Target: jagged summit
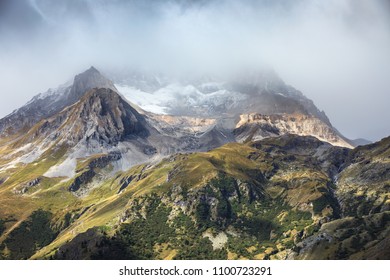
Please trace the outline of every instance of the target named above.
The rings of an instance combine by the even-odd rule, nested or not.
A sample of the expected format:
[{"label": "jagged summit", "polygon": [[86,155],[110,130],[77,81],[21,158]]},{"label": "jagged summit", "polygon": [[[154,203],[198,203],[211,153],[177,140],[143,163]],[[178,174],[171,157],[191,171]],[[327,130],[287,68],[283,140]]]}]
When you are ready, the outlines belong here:
[{"label": "jagged summit", "polygon": [[91,72],[90,73],[96,72],[94,73],[100,73],[95,67],[91,65],[92,66],[83,73]]},{"label": "jagged summit", "polygon": [[91,66],[89,69],[82,73],[75,76],[73,84],[69,96],[72,101],[76,101],[82,97],[87,91],[93,88],[108,88],[112,90],[117,92],[117,90],[112,82],[101,74],[95,67]]},{"label": "jagged summit", "polygon": [[85,93],[94,88],[107,88],[117,92],[117,90],[112,82],[101,74],[95,67],[91,66],[89,69],[82,73],[75,76],[72,84],[67,84],[54,89],[49,89],[46,93],[41,93],[35,96],[25,105],[4,118],[0,120],[0,132],[3,136],[7,136],[20,133],[25,133],[38,122],[44,119],[52,116],[78,101]]}]

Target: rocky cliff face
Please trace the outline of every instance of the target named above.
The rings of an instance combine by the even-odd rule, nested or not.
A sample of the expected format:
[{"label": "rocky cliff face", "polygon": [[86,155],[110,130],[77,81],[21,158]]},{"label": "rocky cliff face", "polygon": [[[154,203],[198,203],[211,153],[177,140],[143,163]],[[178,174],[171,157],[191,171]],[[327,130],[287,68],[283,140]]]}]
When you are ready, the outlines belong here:
[{"label": "rocky cliff face", "polygon": [[337,193],[345,216],[360,216],[369,215],[385,211],[390,211],[388,192],[390,191],[390,138],[388,137],[376,143],[364,146],[360,146],[351,151],[342,171],[337,177],[337,184],[338,186]]},{"label": "rocky cliff face", "polygon": [[268,137],[273,137],[285,134],[294,134],[302,136],[313,136],[322,141],[330,143],[337,146],[352,148],[352,145],[343,138],[335,131],[333,127],[316,117],[308,115],[296,114],[263,115],[254,113],[250,114],[246,114],[240,115],[240,119],[234,131],[237,141],[242,142],[259,140]]},{"label": "rocky cliff face", "polygon": [[89,91],[74,105],[66,109],[43,123],[37,130],[36,136],[43,135],[53,132],[53,127],[60,128],[55,132],[57,139],[62,138],[75,144],[83,139],[87,142],[92,141],[96,141],[103,145],[115,145],[130,138],[140,136],[146,137],[148,134],[147,125],[145,119],[113,90],[105,88],[100,89],[96,88]]},{"label": "rocky cliff face", "polygon": [[289,258],[308,259],[389,259],[390,207],[389,195],[390,189],[390,138],[388,137],[376,143],[356,148],[348,153],[344,158],[338,174],[335,178],[335,195],[340,206],[341,218],[322,225],[317,233],[297,244],[296,250],[290,254]]}]

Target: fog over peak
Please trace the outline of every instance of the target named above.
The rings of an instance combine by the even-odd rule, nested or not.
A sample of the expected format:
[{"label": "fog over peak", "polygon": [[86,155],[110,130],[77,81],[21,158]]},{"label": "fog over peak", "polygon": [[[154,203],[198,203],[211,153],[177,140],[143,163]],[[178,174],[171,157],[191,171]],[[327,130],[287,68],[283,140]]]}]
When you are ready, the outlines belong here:
[{"label": "fog over peak", "polygon": [[349,138],[363,137],[374,141],[390,134],[390,126],[386,123],[390,116],[389,104],[390,86],[390,5],[386,0],[281,1],[227,0],[200,1],[84,0],[54,1],[47,0],[13,1],[0,1],[0,91],[4,100],[0,105],[0,116],[4,116],[25,103],[34,95],[64,82],[93,65],[103,72],[127,67],[165,72],[179,73],[184,71],[215,72],[247,66],[256,67],[271,66],[285,82],[300,90],[326,112],[334,126]]}]

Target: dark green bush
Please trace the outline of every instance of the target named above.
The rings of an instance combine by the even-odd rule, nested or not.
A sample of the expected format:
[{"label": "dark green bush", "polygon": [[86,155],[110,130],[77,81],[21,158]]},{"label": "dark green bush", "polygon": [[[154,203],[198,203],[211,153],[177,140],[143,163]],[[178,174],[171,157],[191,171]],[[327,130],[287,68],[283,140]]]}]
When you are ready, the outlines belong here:
[{"label": "dark green bush", "polygon": [[5,230],[5,222],[4,221],[0,219],[0,237],[2,235]]}]

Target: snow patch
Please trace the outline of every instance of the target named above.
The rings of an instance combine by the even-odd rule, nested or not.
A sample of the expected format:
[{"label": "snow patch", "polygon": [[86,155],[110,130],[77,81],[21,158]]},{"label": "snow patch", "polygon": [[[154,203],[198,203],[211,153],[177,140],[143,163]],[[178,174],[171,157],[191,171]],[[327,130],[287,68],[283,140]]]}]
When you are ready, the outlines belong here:
[{"label": "snow patch", "polygon": [[225,89],[221,89],[221,84],[215,83],[203,84],[198,88],[192,84],[184,85],[177,83],[172,83],[152,92],[143,91],[134,87],[120,84],[115,86],[125,98],[147,111],[158,114],[167,114],[184,105],[190,107],[197,107],[210,108],[225,105],[228,107],[233,107],[240,101],[245,99],[244,95],[237,92],[230,91]]},{"label": "snow patch", "polygon": [[40,93],[32,98],[30,101],[25,104],[25,106],[30,104],[38,100],[42,100],[50,97],[51,98],[55,98],[55,101],[57,101],[62,98],[62,97],[67,91],[72,84],[72,82],[70,81],[66,83],[65,83],[54,89],[50,88],[45,92],[44,93]]},{"label": "snow patch", "polygon": [[119,92],[128,100],[134,103],[143,109],[150,112],[158,114],[166,114],[168,108],[162,104],[169,101],[173,98],[167,94],[155,94],[143,91],[136,88],[124,85],[115,85]]}]

